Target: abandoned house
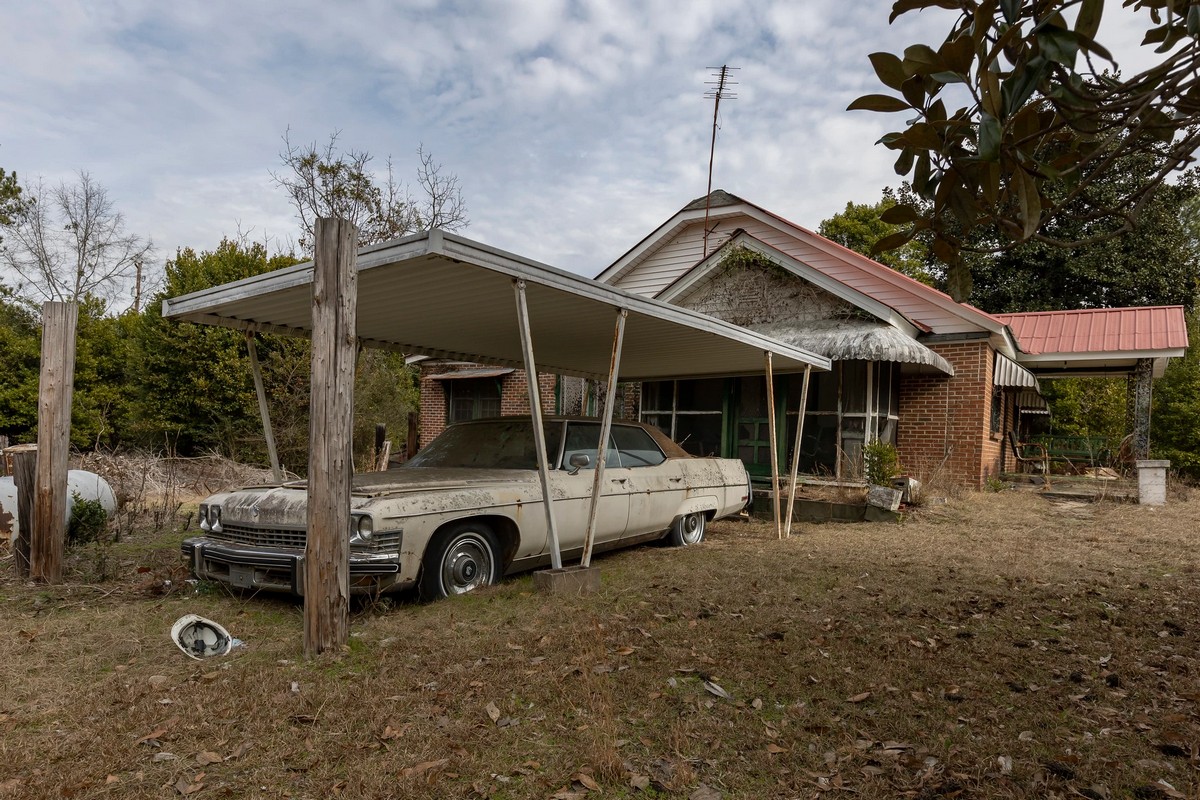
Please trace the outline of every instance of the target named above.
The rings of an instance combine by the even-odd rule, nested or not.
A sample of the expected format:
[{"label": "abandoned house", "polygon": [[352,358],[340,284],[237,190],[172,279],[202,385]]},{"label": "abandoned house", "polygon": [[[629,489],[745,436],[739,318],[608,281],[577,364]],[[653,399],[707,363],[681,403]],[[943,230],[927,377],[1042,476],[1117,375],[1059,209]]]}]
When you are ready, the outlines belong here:
[{"label": "abandoned house", "polygon": [[[990,476],[1015,467],[1011,440],[1025,430],[1030,417],[1047,413],[1038,379],[1075,375],[1128,376],[1134,451],[1142,458],[1148,453],[1151,386],[1170,358],[1183,355],[1188,343],[1182,307],[1071,310],[992,316],[720,189],[685,206],[600,273],[597,280],[627,291],[707,314],[832,359],[833,369],[810,377],[799,464],[802,474],[842,481],[861,477],[863,446],[878,439],[896,445],[901,462],[913,474],[979,487]],[[753,476],[770,476],[770,448],[790,461],[801,401],[803,374],[775,375],[776,442],[769,439],[766,382],[760,374],[725,378],[678,378],[621,387],[617,415],[656,424],[691,452],[741,458]],[[451,421],[529,411],[523,371],[427,359],[421,363],[419,442],[427,442]],[[597,386],[578,379],[541,375],[541,400],[554,413],[596,413]]]}]

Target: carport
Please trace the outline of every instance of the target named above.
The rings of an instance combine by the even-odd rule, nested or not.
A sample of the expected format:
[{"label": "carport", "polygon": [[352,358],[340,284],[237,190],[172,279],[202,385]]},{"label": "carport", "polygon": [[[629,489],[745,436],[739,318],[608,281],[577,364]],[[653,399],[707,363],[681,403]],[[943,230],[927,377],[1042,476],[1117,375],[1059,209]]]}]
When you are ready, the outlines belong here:
[{"label": "carport", "polygon": [[[353,252],[353,233],[346,234],[341,221],[324,220],[326,235],[318,237],[315,261],[163,301],[164,318],[234,328],[248,333],[266,332],[314,338],[313,398],[342,392],[334,378],[319,386],[317,365],[321,306],[335,301],[330,282],[339,283],[329,264],[341,261],[351,343],[401,352],[521,368],[527,372],[554,568],[562,567],[549,491],[537,377],[538,371],[606,380],[609,393],[601,441],[608,436],[616,382],[761,374],[829,370],[829,359],[711,317],[643,297],[437,229]],[[314,482],[325,478],[310,460],[309,498],[312,505]],[[600,447],[596,469],[596,486],[603,477],[605,448]],[[590,558],[590,523],[583,564]],[[774,492],[776,522],[780,524],[778,492]],[[315,537],[310,523],[309,551]]]}]

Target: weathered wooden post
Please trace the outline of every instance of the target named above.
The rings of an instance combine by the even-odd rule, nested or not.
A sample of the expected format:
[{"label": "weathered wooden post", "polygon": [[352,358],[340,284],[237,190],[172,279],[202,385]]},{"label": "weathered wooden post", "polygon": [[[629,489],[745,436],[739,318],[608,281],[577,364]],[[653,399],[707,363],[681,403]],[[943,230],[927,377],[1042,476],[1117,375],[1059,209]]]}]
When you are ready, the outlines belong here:
[{"label": "weathered wooden post", "polygon": [[34,498],[37,458],[36,449],[21,449],[11,453],[14,483],[16,493],[18,522],[15,532],[14,551],[18,577],[27,580],[30,576],[31,537],[34,524]]},{"label": "weathered wooden post", "polygon": [[307,539],[304,564],[304,649],[307,657],[341,647],[348,643],[350,494],[353,471],[352,450],[354,375],[356,357],[357,229],[349,220],[323,217],[316,222],[314,256],[309,459],[307,490]]},{"label": "weathered wooden post", "polygon": [[75,337],[78,311],[76,304],[50,301],[44,304],[42,318],[41,370],[39,384],[37,461],[31,548],[31,577],[49,583],[61,583],[67,509],[67,473],[75,356]]}]

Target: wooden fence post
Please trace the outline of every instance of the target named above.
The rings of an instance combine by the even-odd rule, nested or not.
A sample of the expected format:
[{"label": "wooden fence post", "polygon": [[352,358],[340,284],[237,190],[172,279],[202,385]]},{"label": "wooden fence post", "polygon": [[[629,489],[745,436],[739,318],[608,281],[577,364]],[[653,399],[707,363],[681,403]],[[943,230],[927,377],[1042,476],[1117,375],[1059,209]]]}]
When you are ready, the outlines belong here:
[{"label": "wooden fence post", "polygon": [[32,532],[34,525],[34,493],[37,458],[36,450],[22,450],[11,453],[14,482],[16,491],[18,523],[15,532],[14,551],[18,577],[27,580],[30,576],[30,545]]},{"label": "wooden fence post", "polygon": [[357,228],[347,220],[321,217],[316,224],[314,258],[309,457],[307,489],[307,539],[304,564],[304,649],[307,657],[341,647],[348,643],[350,494],[353,471],[352,444],[354,377],[356,356]]},{"label": "wooden fence post", "polygon": [[31,544],[31,578],[54,584],[61,583],[63,554],[65,543],[67,507],[67,473],[75,356],[75,338],[78,311],[76,304],[50,301],[44,304],[42,319],[41,369],[39,387],[37,468]]}]

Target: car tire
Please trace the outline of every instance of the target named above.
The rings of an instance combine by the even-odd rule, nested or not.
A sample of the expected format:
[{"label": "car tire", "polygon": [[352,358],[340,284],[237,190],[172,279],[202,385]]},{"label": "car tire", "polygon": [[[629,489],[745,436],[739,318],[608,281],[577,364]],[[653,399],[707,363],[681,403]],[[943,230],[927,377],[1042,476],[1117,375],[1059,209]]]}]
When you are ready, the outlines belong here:
[{"label": "car tire", "polygon": [[667,541],[669,545],[677,547],[688,546],[698,544],[704,539],[707,519],[705,512],[694,512],[682,515],[675,519],[667,535]]},{"label": "car tire", "polygon": [[499,542],[493,530],[482,522],[464,521],[447,528],[436,535],[427,548],[422,560],[422,572],[418,587],[421,599],[429,601],[469,592],[495,583],[501,574]]}]

